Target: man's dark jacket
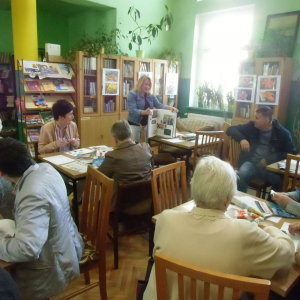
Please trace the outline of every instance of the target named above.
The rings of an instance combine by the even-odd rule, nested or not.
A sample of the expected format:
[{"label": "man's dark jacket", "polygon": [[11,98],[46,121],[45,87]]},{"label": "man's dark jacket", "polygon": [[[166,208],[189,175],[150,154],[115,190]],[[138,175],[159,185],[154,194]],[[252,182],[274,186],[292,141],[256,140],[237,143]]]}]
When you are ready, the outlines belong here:
[{"label": "man's dark jacket", "polygon": [[[281,160],[286,159],[287,154],[297,154],[296,148],[292,139],[289,131],[279,124],[277,120],[273,120],[272,125],[272,134],[270,142],[271,151],[269,156],[265,158],[268,165]],[[260,130],[255,127],[253,120],[245,124],[234,126],[229,127],[225,134],[232,137],[235,141],[239,142],[244,139],[248,141],[250,145],[250,152],[243,151],[240,156],[239,163],[239,167],[245,162],[251,160],[259,144],[260,134]]]}]

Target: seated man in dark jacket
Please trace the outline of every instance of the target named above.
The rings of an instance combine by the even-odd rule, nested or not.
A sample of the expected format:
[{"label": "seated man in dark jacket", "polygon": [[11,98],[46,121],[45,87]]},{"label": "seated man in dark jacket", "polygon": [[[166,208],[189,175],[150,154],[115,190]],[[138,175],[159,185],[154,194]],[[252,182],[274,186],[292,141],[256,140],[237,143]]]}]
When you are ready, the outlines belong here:
[{"label": "seated man in dark jacket", "polygon": [[273,120],[272,109],[266,106],[262,106],[257,109],[255,113],[254,120],[242,125],[233,126],[229,127],[226,133],[236,141],[240,143],[242,151],[239,161],[238,182],[238,191],[247,192],[248,183],[255,178],[262,178],[276,191],[281,191],[282,185],[282,179],[281,175],[266,170],[266,166],[272,163],[285,159],[288,153],[292,154],[296,154],[297,152],[289,131],[284,128],[275,120]]},{"label": "seated man in dark jacket", "polygon": [[[115,181],[115,187],[112,202],[112,210],[114,210],[115,205],[117,184],[124,183],[130,183],[143,180],[147,180],[151,178],[151,173],[153,162],[151,149],[148,143],[143,143],[137,144],[132,141],[132,132],[130,126],[126,120],[119,120],[111,127],[111,132],[116,144],[116,149],[106,153],[105,158],[103,162],[98,169],[101,172]],[[142,203],[138,201],[140,199],[132,199],[130,210],[126,213],[135,214],[140,214],[149,211],[152,199],[150,198]],[[127,204],[128,209],[130,208]]]}]

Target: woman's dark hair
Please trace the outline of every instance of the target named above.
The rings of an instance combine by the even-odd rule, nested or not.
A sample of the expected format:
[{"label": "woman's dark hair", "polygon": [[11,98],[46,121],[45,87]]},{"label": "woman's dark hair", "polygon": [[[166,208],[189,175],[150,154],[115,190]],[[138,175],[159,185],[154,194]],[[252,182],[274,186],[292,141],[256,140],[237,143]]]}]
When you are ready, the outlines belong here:
[{"label": "woman's dark hair", "polygon": [[72,104],[66,100],[64,99],[59,99],[61,100],[57,100],[57,102],[53,105],[52,110],[53,116],[55,121],[59,119],[59,116],[65,117],[65,115],[69,113],[74,110],[72,109],[74,108]]},{"label": "woman's dark hair", "polygon": [[35,164],[35,161],[31,157],[31,155],[28,150],[25,144],[15,139],[12,138],[0,139],[0,170],[6,175],[12,178],[21,177],[24,173],[30,166]]}]

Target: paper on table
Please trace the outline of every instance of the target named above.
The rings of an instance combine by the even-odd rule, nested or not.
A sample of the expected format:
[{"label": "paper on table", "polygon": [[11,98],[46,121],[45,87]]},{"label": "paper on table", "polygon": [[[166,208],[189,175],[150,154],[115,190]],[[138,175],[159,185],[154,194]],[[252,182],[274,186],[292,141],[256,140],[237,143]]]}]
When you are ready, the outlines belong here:
[{"label": "paper on table", "polygon": [[299,236],[296,235],[294,236],[289,233],[288,228],[290,224],[291,223],[285,222],[284,222],[281,228],[281,230],[286,232],[286,233],[293,241],[295,246],[295,250],[296,250],[299,242]]},{"label": "paper on table", "polygon": [[86,162],[78,161],[73,161],[73,162],[66,164],[62,165],[62,167],[70,169],[81,173],[85,173],[87,172],[88,164],[84,163]]},{"label": "paper on table", "polygon": [[59,165],[67,163],[74,161],[74,159],[69,158],[63,155],[56,155],[58,156],[53,156],[45,158],[43,159],[46,160],[54,164]]},{"label": "paper on table", "polygon": [[275,222],[273,223],[277,223],[283,218],[276,216],[270,216],[272,217],[268,217],[267,220],[268,221]]},{"label": "paper on table", "polygon": [[169,139],[161,139],[163,140],[174,143],[181,143],[186,142],[186,141],[179,138],[173,138]]},{"label": "paper on table", "polygon": [[67,154],[73,156],[77,156],[79,154],[83,154],[92,152],[92,150],[90,149],[84,148],[80,148],[82,149],[78,149],[70,151],[64,152]]}]

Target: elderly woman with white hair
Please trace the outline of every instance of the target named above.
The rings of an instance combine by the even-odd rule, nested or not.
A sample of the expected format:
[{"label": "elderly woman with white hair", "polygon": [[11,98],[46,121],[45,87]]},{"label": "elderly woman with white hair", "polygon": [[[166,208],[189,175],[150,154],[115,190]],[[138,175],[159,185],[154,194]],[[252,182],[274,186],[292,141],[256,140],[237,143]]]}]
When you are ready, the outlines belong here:
[{"label": "elderly woman with white hair", "polygon": [[[236,175],[232,167],[227,163],[213,156],[201,158],[196,168],[191,184],[192,197],[194,198],[196,205],[190,212],[181,212],[174,210],[164,210],[157,220],[154,241],[155,245],[154,253],[162,253],[178,261],[213,270],[243,276],[255,276],[263,278],[271,278],[278,269],[288,266],[292,262],[294,247],[292,240],[278,229],[272,226],[268,226],[263,229],[259,228],[257,224],[244,220],[230,218],[226,213],[227,208],[236,192]],[[154,263],[143,300],[156,300],[155,264]],[[178,298],[177,278],[169,273],[169,283],[170,299],[174,300]],[[212,295],[211,299],[217,299],[216,295]],[[185,288],[186,293],[190,292]]]}]

